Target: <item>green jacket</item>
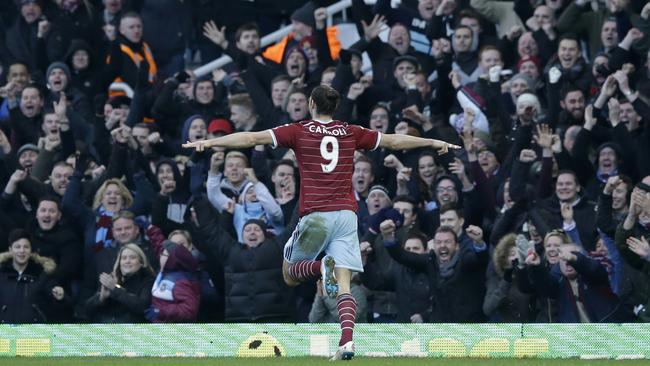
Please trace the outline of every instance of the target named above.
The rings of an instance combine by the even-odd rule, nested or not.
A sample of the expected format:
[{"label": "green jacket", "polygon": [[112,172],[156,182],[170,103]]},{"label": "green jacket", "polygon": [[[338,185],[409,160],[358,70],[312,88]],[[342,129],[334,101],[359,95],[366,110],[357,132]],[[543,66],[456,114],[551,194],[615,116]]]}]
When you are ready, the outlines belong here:
[{"label": "green jacket", "polygon": [[[573,1],[566,9],[559,18],[557,28],[560,34],[570,32],[576,33],[579,37],[587,37],[588,41],[591,58],[595,56],[598,51],[602,49],[601,34],[602,25],[606,19],[613,16],[608,10],[589,11],[585,11],[585,8],[577,5]],[[632,25],[644,33],[644,38],[633,44],[633,49],[643,55],[647,52],[650,42],[650,22],[642,18],[637,14],[627,11]],[[624,38],[625,34],[619,36],[620,40]]]}]

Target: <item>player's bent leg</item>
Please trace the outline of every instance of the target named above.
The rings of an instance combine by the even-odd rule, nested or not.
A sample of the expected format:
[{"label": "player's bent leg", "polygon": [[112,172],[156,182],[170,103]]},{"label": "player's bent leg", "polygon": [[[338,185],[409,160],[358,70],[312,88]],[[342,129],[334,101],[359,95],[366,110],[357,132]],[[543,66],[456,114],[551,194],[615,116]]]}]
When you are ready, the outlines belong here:
[{"label": "player's bent leg", "polygon": [[283,278],[286,284],[291,287],[294,287],[300,284],[300,282],[296,280],[289,275],[289,269],[291,265],[286,259],[284,260],[283,261],[282,270]]},{"label": "player's bent leg", "polygon": [[317,280],[321,278],[321,261],[311,260],[301,260],[294,263],[290,263],[284,259],[287,264],[286,276],[292,281],[297,283]]}]

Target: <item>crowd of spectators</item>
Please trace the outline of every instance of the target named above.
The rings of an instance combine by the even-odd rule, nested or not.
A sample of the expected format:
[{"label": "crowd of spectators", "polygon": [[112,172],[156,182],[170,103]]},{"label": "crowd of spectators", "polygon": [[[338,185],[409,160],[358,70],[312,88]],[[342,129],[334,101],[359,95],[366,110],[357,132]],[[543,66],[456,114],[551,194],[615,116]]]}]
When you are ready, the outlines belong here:
[{"label": "crowd of spectators", "polygon": [[[282,248],[298,222],[299,173],[292,150],[259,146],[244,150],[211,149],[202,153],[182,148],[181,143],[246,131],[258,131],[309,118],[308,103],[311,88],[322,83],[333,86],[343,97],[334,118],[379,131],[441,139],[465,148],[440,155],[432,150],[356,152],[352,183],[358,206],[360,248],[365,271],[354,276],[351,290],[358,304],[357,322],[630,322],[650,320],[650,154],[650,3],[640,0],[404,0],[395,8],[389,0],[353,0],[347,16],[360,38],[352,46],[342,48],[343,28],[326,24],[328,1],[82,0],[6,0],[0,9],[0,323],[278,322],[337,322],[336,301],[318,292],[316,282],[288,288],[282,278]],[[205,63],[225,53],[233,62],[198,78],[187,66],[194,61]],[[293,31],[276,44],[261,49],[260,37],[290,22]],[[368,54],[372,68],[363,68],[362,54]]]}]

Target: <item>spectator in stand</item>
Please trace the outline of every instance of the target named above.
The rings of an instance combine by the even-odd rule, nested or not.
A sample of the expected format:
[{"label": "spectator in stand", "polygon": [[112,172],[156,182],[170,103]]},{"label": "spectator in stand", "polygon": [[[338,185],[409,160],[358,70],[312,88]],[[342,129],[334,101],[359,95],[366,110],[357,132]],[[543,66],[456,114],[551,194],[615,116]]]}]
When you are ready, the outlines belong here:
[{"label": "spectator in stand", "polygon": [[64,320],[69,312],[70,300],[62,287],[58,286],[51,276],[56,268],[56,263],[52,259],[44,257],[32,252],[30,235],[25,230],[15,230],[10,233],[8,239],[10,244],[9,251],[0,253],[0,303],[3,310],[0,314],[0,322],[12,324],[31,323],[56,323]]},{"label": "spectator in stand", "polygon": [[54,62],[48,66],[46,74],[47,87],[49,92],[44,99],[44,106],[52,106],[54,101],[60,101],[60,94],[65,93],[66,98],[71,105],[66,109],[68,113],[76,113],[84,121],[90,121],[92,117],[92,112],[89,101],[82,92],[71,85],[71,72],[69,67],[64,62]]},{"label": "spectator in stand", "polygon": [[27,143],[36,144],[38,139],[37,132],[42,122],[43,98],[41,90],[33,85],[26,86],[20,95],[20,100],[18,100],[18,95],[15,90],[18,86],[12,83],[12,87],[7,91],[10,116],[9,122],[12,132],[11,140],[13,148],[16,149]]},{"label": "spectator in stand", "polygon": [[150,239],[153,248],[161,249],[166,239],[187,249],[197,261],[198,265],[198,270],[197,274],[201,287],[201,298],[198,319],[200,321],[211,321],[223,319],[223,301],[222,297],[223,279],[223,268],[220,261],[210,262],[207,256],[201,252],[195,247],[190,232],[185,230],[174,230],[166,238],[160,228],[153,225],[149,225],[146,231],[146,235]]},{"label": "spectator in stand", "polygon": [[258,115],[251,99],[248,95],[243,94],[241,95],[235,95],[229,99],[230,119],[232,121],[236,131],[256,131],[262,129],[262,125],[266,121],[258,121]]},{"label": "spectator in stand", "polygon": [[303,120],[309,117],[308,102],[308,96],[303,88],[297,86],[297,83],[292,83],[292,85],[287,93],[284,105],[284,109],[287,113],[288,117],[288,121],[295,122]]},{"label": "spectator in stand", "polygon": [[227,209],[233,216],[233,223],[238,241],[243,243],[243,231],[245,223],[251,220],[260,220],[264,222],[269,229],[269,233],[273,236],[279,236],[284,232],[285,220],[282,209],[270,193],[265,185],[259,181],[252,168],[246,168],[245,170],[248,181],[249,181],[243,189],[236,204],[233,199]]},{"label": "spectator in stand", "polygon": [[[317,9],[313,1],[308,1],[301,7],[295,10],[291,16],[292,32],[274,45],[266,49],[263,53],[264,57],[279,64],[285,59],[292,48],[297,44],[304,42],[305,38],[312,36],[320,37],[324,42],[323,46],[331,52],[332,58],[336,58],[342,46],[336,36],[336,31],[333,27],[325,29],[325,24],[326,12],[324,8]],[[324,55],[320,54],[319,58],[324,60]],[[317,19],[314,14],[320,14]]]},{"label": "spectator in stand", "polygon": [[483,310],[486,316],[493,322],[510,322],[525,323],[535,321],[535,298],[530,294],[522,293],[518,287],[513,285],[513,281],[517,281],[517,277],[523,275],[519,270],[520,265],[519,260],[520,254],[516,242],[516,235],[511,233],[500,239],[493,252],[492,261],[493,266],[488,266],[487,277],[487,289],[483,306]]},{"label": "spectator in stand", "polygon": [[129,243],[122,246],[119,251],[111,273],[102,273],[99,277],[100,286],[99,291],[85,302],[86,311],[92,323],[144,323],[144,315],[151,302],[151,289],[154,281],[153,270],[150,265],[147,257],[138,245]]},{"label": "spectator in stand", "polygon": [[[25,63],[16,61],[11,63],[7,68],[6,79],[7,83],[0,90],[0,97],[4,99],[0,106],[0,121],[4,123],[9,120],[9,100],[14,98],[16,95],[20,95],[25,87],[29,84],[31,78],[28,67]],[[9,94],[10,90],[14,95]]]},{"label": "spectator in stand", "polygon": [[[648,242],[648,238],[650,238],[650,229],[648,228],[650,223],[650,176],[646,176],[632,191],[628,213],[623,222],[617,227],[615,237],[616,245],[626,263],[637,270],[642,271],[644,280],[647,281],[647,264],[650,253]],[[640,298],[638,302],[641,306],[635,310],[636,315],[645,321],[649,320],[647,309],[649,302],[648,294],[645,292],[639,292]]]},{"label": "spectator in stand", "polygon": [[6,48],[9,53],[9,58],[15,61],[19,61],[26,62],[32,72],[39,70],[43,73],[51,61],[61,60],[66,48],[64,41],[57,26],[52,24],[43,13],[43,2],[39,0],[18,0],[20,15],[11,28],[7,30],[5,42],[6,42]]},{"label": "spectator in stand", "polygon": [[35,218],[27,223],[26,228],[32,235],[32,252],[51,259],[57,264],[56,269],[51,274],[52,278],[65,289],[70,290],[72,281],[80,278],[82,265],[82,244],[80,240],[68,223],[62,221],[62,214],[60,206],[60,201],[57,197],[49,196],[41,198],[36,209],[36,213]]},{"label": "spectator in stand", "polygon": [[604,187],[599,196],[597,210],[597,217],[596,222],[598,229],[606,234],[612,239],[615,234],[615,230],[627,215],[629,209],[631,193],[633,189],[633,185],[630,178],[622,175],[609,177]]},{"label": "spectator in stand", "polygon": [[[424,323],[428,318],[432,301],[429,280],[426,273],[420,272],[400,264],[375,258],[383,258],[385,254],[377,256],[374,255],[372,246],[363,251],[366,260],[362,277],[364,285],[373,290],[387,290],[396,292],[396,301],[397,313],[394,321],[402,323]],[[401,245],[404,251],[425,256],[427,251],[426,237],[420,233],[413,232],[407,236]],[[395,226],[381,232],[383,243],[396,240]]]},{"label": "spectator in stand", "polygon": [[[239,196],[249,181],[245,173],[245,169],[248,168],[248,158],[242,153],[238,151],[232,151],[225,155],[225,160],[218,159],[218,154],[213,154],[212,158],[214,162],[211,165],[207,183],[207,192],[208,198],[214,207],[220,212],[224,210],[230,198],[235,198]],[[219,167],[224,164],[224,169],[223,173],[219,172]]]},{"label": "spectator in stand", "polygon": [[168,158],[161,158],[156,165],[156,185],[158,188],[158,194],[152,202],[151,213],[152,224],[160,228],[164,234],[168,235],[175,230],[183,230],[187,228],[185,221],[185,215],[190,194],[188,186],[189,179],[188,175],[183,176],[174,161]]},{"label": "spectator in stand", "polygon": [[540,265],[540,257],[535,251],[526,257],[526,263],[529,267],[531,282],[541,295],[557,300],[558,322],[567,323],[579,323],[626,322],[632,319],[632,310],[627,308],[611,290],[606,269],[600,262],[590,258],[583,254],[579,245],[571,243],[561,246],[558,256],[561,274],[558,281],[558,276],[550,273],[547,269]]},{"label": "spectator in stand", "polygon": [[102,75],[102,81],[100,84],[100,90],[107,90],[109,85],[114,82],[125,82],[131,89],[135,88],[138,81],[138,69],[143,66],[146,70],[145,84],[152,85],[155,80],[158,70],[151,48],[143,40],[143,25],[141,16],[134,12],[129,12],[120,17],[119,32],[116,39],[111,42],[109,54]]},{"label": "spectator in stand", "polygon": [[[577,0],[569,5],[559,18],[557,27],[561,33],[574,32],[579,34],[587,40],[590,54],[595,54],[600,50],[603,45],[601,39],[601,30],[605,21],[609,19],[615,19],[619,37],[627,33],[630,28],[642,26],[642,21],[638,14],[634,14],[628,10],[630,0],[612,1],[606,2],[606,9],[584,11],[586,0]],[[638,46],[641,51],[647,51],[648,34],[646,34],[645,42],[639,42]],[[647,22],[647,15],[645,19]]]},{"label": "spectator in stand", "polygon": [[472,28],[463,25],[463,26],[456,27],[452,40],[452,46],[455,56],[452,64],[452,68],[458,75],[461,85],[466,85],[477,81],[481,73],[478,63],[478,55],[477,51],[478,43],[478,37],[474,32]]},{"label": "spectator in stand", "polygon": [[65,56],[65,61],[70,71],[70,78],[69,83],[71,87],[82,92],[88,102],[97,93],[98,71],[98,58],[92,47],[84,39],[73,39],[70,44]]},{"label": "spectator in stand", "polygon": [[548,75],[549,89],[548,99],[549,105],[555,105],[558,98],[549,93],[554,90],[561,90],[571,84],[586,93],[588,89],[590,81],[589,69],[580,52],[579,40],[575,34],[569,33],[565,33],[559,39],[558,48],[556,57],[549,61],[544,72]]},{"label": "spectator in stand", "polygon": [[206,76],[194,80],[188,71],[182,71],[166,80],[152,107],[152,114],[156,119],[156,123],[161,128],[161,134],[177,140],[181,135],[182,130],[177,122],[178,118],[184,120],[193,115],[200,115],[204,118],[213,118],[225,114],[227,110],[227,103],[223,100],[227,93],[226,87],[222,84],[224,76],[220,70],[216,70],[212,77]]},{"label": "spectator in stand", "polygon": [[[431,312],[424,317],[426,322],[479,322],[485,319],[482,309],[482,305],[485,292],[485,273],[488,257],[487,248],[482,239],[482,230],[474,225],[468,228],[474,244],[469,248],[460,248],[455,232],[450,228],[444,226],[437,229],[433,241],[433,250],[426,254],[408,253],[394,241],[385,241],[384,244],[393,259],[402,264],[418,272],[426,273],[429,278],[429,284],[433,301]],[[386,221],[381,224],[382,233],[395,229],[395,223],[391,221]]]},{"label": "spectator in stand", "polygon": [[[411,46],[420,53],[428,54],[430,47],[430,42],[427,36],[427,27],[430,21],[434,18],[434,14],[438,16],[438,9],[441,8],[440,1],[434,0],[430,0],[418,1],[418,5],[416,11],[404,6],[392,9],[390,0],[380,0],[375,3],[374,10],[375,14],[380,14],[386,17],[389,27],[396,23],[407,25],[409,28],[411,42]],[[446,8],[451,8],[448,12],[452,11],[456,4],[453,0]]]},{"label": "spectator in stand", "polygon": [[[198,141],[203,139],[207,137],[207,123],[203,116],[197,114],[189,117],[184,121],[183,126],[181,132],[181,136],[180,141]],[[184,152],[189,155],[187,150],[180,150]]]},{"label": "spectator in stand", "polygon": [[196,215],[195,228],[205,240],[195,243],[211,260],[217,260],[224,264],[225,288],[225,320],[231,322],[283,322],[292,320],[290,296],[287,296],[287,287],[282,280],[282,252],[285,241],[291,234],[297,222],[296,216],[286,228],[284,235],[276,238],[268,237],[266,233],[266,224],[260,220],[251,219],[246,222],[243,229],[243,242],[239,242],[224,229],[230,220],[224,213],[216,214],[207,199],[200,197],[192,204]]},{"label": "spectator in stand", "polygon": [[156,250],[160,258],[160,271],[156,277],[152,290],[151,306],[145,310],[145,317],[148,321],[158,323],[167,323],[192,322],[197,320],[201,295],[201,286],[198,274],[198,262],[187,248],[166,239],[162,245],[158,245]]}]

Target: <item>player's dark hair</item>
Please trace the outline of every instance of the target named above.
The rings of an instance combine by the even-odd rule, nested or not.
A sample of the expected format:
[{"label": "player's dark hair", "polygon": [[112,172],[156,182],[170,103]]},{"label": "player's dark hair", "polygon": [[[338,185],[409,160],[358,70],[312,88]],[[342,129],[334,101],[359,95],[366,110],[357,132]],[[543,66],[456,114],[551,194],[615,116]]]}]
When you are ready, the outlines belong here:
[{"label": "player's dark hair", "polygon": [[315,103],[316,107],[316,113],[320,115],[332,116],[336,110],[338,106],[340,99],[340,94],[336,90],[329,86],[323,85],[319,85],[312,90],[310,98]]}]

